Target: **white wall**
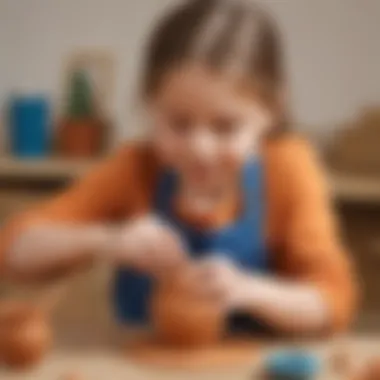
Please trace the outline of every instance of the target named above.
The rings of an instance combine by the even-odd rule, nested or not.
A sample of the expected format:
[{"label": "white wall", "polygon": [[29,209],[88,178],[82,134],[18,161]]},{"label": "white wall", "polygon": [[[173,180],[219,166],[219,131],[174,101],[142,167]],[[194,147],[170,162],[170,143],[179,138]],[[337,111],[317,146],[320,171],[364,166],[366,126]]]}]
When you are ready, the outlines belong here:
[{"label": "white wall", "polygon": [[[17,89],[49,93],[57,100],[60,96],[63,62],[72,49],[79,47],[107,47],[113,51],[117,59],[117,83],[113,107],[118,128],[117,134],[123,136],[133,132],[135,126],[132,109],[141,45],[156,15],[175,0],[0,0],[0,101],[3,102],[9,91]],[[365,104],[380,102],[380,0],[263,0],[276,13],[285,33],[288,44],[289,67],[293,86],[294,109],[297,119],[304,125],[322,134],[330,131],[333,126],[349,117]]]},{"label": "white wall", "polygon": [[372,104],[380,105],[380,0],[266,0],[278,16],[286,35],[295,108],[298,120],[310,125],[310,128],[323,128],[327,133],[337,124],[355,115],[361,107]]}]

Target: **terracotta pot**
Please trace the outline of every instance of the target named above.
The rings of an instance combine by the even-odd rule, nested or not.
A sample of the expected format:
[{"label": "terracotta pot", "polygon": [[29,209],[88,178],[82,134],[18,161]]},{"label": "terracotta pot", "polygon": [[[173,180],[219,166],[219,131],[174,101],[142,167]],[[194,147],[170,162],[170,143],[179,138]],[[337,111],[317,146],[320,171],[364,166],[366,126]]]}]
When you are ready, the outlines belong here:
[{"label": "terracotta pot", "polygon": [[78,158],[84,158],[93,157],[100,154],[104,146],[105,131],[104,124],[97,120],[89,118],[85,118],[81,119],[66,119],[61,125],[58,132],[58,149],[60,154],[67,157]]},{"label": "terracotta pot", "polygon": [[190,293],[182,283],[180,274],[176,279],[168,282],[158,284],[155,294],[152,300],[152,308],[153,324],[159,339],[166,344],[185,347],[194,347],[212,345],[218,343],[222,338],[224,331],[224,316],[222,311],[218,304],[209,299],[201,299]]},{"label": "terracotta pot", "polygon": [[46,316],[37,308],[22,302],[13,302],[10,301],[0,304],[0,362],[12,367],[21,368],[32,366],[39,362],[47,352],[51,345],[52,339],[52,334]]}]

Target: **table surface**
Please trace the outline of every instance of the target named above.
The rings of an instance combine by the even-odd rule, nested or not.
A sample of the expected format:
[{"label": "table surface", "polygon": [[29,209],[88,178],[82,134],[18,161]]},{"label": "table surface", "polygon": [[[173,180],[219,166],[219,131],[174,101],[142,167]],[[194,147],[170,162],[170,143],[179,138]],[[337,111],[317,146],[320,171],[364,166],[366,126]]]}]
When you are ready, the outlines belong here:
[{"label": "table surface", "polygon": [[[35,290],[35,297],[41,298],[41,294],[45,297],[59,294],[59,301],[54,312],[54,324],[56,336],[56,342],[52,351],[42,364],[29,372],[13,373],[0,368],[0,380],[137,380],[166,380],[189,379],[210,380],[214,379],[223,380],[229,380],[260,379],[256,374],[260,367],[260,362],[268,353],[287,348],[304,348],[320,356],[326,364],[332,353],[341,352],[342,347],[348,347],[348,351],[359,365],[373,355],[380,355],[380,334],[360,335],[341,337],[337,337],[330,341],[302,343],[277,342],[252,353],[252,362],[245,366],[237,368],[202,371],[159,370],[153,367],[150,368],[132,361],[120,346],[137,331],[124,331],[115,325],[110,305],[109,289],[111,271],[103,266],[91,269],[87,275],[79,274],[60,290],[61,285],[49,289]],[[319,380],[339,380],[337,376],[329,372],[327,365]],[[64,378],[74,372],[83,375],[75,379]],[[19,293],[12,291],[13,296]]]},{"label": "table surface", "polygon": [[[95,344],[92,348],[80,347],[74,348],[56,347],[46,359],[36,368],[27,372],[9,372],[3,369],[0,373],[0,380],[66,380],[67,375],[76,374],[81,375],[74,380],[165,380],[189,379],[210,380],[216,379],[221,380],[240,380],[260,378],[258,374],[261,361],[269,353],[286,348],[294,348],[293,344],[284,344],[272,345],[262,351],[258,356],[256,351],[252,353],[252,363],[239,368],[206,370],[202,371],[194,369],[190,371],[186,370],[160,369],[137,364],[123,355],[121,350],[106,345],[102,347]],[[344,338],[344,342],[340,340],[335,340],[323,343],[311,343],[297,346],[297,349],[301,347],[314,353],[323,360],[324,368],[318,379],[325,380],[348,380],[333,373],[327,364],[329,357],[341,347],[345,345],[356,362],[356,365],[360,365],[373,356],[379,355],[380,341],[380,336],[357,336]]]}]

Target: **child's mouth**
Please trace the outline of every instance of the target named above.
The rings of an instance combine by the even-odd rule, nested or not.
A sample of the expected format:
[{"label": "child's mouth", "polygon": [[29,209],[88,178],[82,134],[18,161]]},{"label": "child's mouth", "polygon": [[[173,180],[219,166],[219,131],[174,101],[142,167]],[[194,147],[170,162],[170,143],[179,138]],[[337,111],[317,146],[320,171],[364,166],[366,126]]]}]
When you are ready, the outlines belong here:
[{"label": "child's mouth", "polygon": [[192,172],[194,180],[197,182],[203,182],[210,178],[211,170],[211,169],[204,165],[197,165],[197,166],[193,168]]}]

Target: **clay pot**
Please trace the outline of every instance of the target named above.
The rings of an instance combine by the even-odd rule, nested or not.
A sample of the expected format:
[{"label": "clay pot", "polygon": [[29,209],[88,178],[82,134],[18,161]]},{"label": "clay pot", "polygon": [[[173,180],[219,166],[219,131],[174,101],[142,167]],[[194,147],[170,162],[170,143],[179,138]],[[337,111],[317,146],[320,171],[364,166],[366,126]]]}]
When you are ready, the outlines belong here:
[{"label": "clay pot", "polygon": [[100,154],[104,146],[105,132],[105,128],[104,124],[95,119],[87,118],[81,119],[70,119],[64,120],[59,128],[57,144],[58,144],[58,150],[61,155],[72,158],[87,158],[96,156]]},{"label": "clay pot", "polygon": [[0,305],[0,362],[12,367],[21,368],[28,367],[37,364],[44,356],[50,347],[52,340],[51,330],[45,315],[36,308],[27,304],[15,302],[7,302]]},{"label": "clay pot", "polygon": [[153,324],[159,339],[165,344],[186,347],[195,347],[212,345],[218,343],[222,338],[224,331],[224,316],[219,304],[209,299],[202,299],[189,292],[182,282],[182,277],[180,273],[176,278],[170,281],[159,283],[152,301],[152,308]]}]

